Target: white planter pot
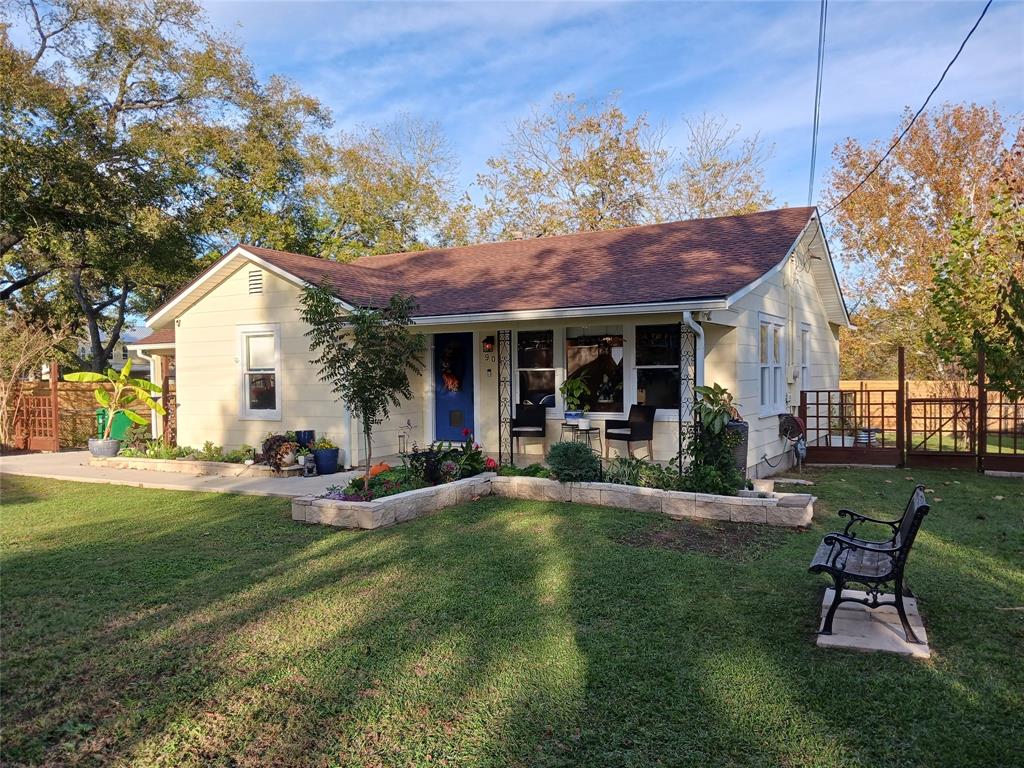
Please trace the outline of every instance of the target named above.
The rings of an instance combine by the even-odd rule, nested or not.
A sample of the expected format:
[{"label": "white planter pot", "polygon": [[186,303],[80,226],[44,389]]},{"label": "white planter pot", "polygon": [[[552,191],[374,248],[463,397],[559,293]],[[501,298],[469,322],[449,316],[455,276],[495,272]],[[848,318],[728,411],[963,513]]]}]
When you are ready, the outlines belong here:
[{"label": "white planter pot", "polygon": [[577,421],[577,425],[578,429],[583,430],[589,430],[591,427],[591,420],[588,418],[579,418]]}]

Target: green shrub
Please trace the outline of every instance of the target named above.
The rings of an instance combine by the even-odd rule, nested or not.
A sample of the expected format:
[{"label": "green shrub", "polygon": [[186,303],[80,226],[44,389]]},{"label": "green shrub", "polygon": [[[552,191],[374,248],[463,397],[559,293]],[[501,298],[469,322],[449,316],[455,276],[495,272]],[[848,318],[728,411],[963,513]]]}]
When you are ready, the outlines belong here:
[{"label": "green shrub", "polygon": [[629,457],[620,457],[611,461],[605,473],[605,480],[611,483],[668,490],[678,490],[680,479],[677,460],[673,459],[669,466],[665,467],[641,458]]},{"label": "green shrub", "polygon": [[733,465],[729,472],[707,464],[691,463],[684,471],[680,479],[679,490],[701,493],[724,495],[736,495],[737,490],[745,485],[745,481]]},{"label": "green shrub", "polygon": [[561,442],[555,444],[550,448],[547,460],[553,477],[562,482],[586,482],[599,480],[601,473],[600,460],[585,444],[574,442]]},{"label": "green shrub", "polygon": [[511,465],[501,465],[496,471],[499,476],[521,476],[543,478],[549,478],[551,475],[551,471],[543,465],[538,463],[533,463],[525,467],[518,467]]},{"label": "green shrub", "polygon": [[221,446],[217,446],[211,441],[206,441],[201,449],[194,453],[194,459],[202,461],[210,461],[214,462],[223,460],[223,450]]},{"label": "green shrub", "polygon": [[161,439],[147,440],[142,447],[134,447],[130,446],[122,448],[119,452],[120,456],[132,458],[171,459],[183,458],[194,453],[193,449],[187,447],[169,446],[164,444]]},{"label": "green shrub", "polygon": [[364,492],[364,477],[360,476],[353,479],[347,487],[332,486],[327,489],[326,498],[334,498],[346,500],[370,500],[384,497],[407,491],[425,487],[428,485],[423,479],[416,475],[410,467],[402,466],[393,468],[379,473],[370,479],[370,486],[369,493]]},{"label": "green shrub", "polygon": [[426,449],[415,448],[402,456],[403,462],[413,474],[421,478],[427,484],[431,485],[474,476],[485,470],[485,458],[480,445],[474,442],[471,433],[465,430],[466,439],[461,444],[448,441],[431,443]]},{"label": "green shrub", "polygon": [[226,452],[223,456],[221,460],[228,463],[233,463],[240,464],[248,460],[253,458],[253,447],[247,444],[243,444],[240,448]]}]

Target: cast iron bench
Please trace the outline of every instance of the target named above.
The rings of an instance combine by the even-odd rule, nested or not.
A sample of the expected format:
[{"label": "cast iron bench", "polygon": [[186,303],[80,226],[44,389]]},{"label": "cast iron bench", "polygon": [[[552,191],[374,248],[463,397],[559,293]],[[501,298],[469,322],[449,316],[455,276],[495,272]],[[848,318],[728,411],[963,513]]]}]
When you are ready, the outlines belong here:
[{"label": "cast iron bench", "polygon": [[[819,633],[830,636],[836,609],[841,602],[859,602],[873,609],[882,606],[896,606],[908,642],[920,643],[907,618],[903,597],[914,597],[905,580],[904,570],[908,555],[924,516],[929,510],[924,493],[924,486],[919,485],[914,490],[900,519],[893,521],[875,519],[846,509],[839,510],[839,516],[851,518],[842,533],[833,532],[826,535],[816,551],[809,568],[811,573],[827,573],[834,581],[834,596]],[[858,538],[852,534],[854,529],[861,521],[889,525],[893,535],[889,540],[877,541]],[[867,586],[868,599],[842,596],[844,587],[849,581]],[[894,601],[880,601],[882,587],[890,582],[895,585]]]}]

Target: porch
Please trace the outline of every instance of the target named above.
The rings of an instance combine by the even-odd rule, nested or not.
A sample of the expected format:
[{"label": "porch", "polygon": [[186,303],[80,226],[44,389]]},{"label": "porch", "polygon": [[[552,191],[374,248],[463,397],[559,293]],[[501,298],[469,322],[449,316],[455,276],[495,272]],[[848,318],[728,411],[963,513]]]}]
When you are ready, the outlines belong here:
[{"label": "porch", "polygon": [[[522,464],[541,460],[551,444],[574,437],[564,425],[568,410],[584,411],[592,426],[590,445],[597,451],[605,447],[607,421],[626,419],[633,404],[655,407],[652,459],[664,461],[678,454],[682,437],[692,423],[695,387],[703,367],[703,339],[696,321],[681,322],[679,315],[655,315],[523,322],[511,325],[487,324],[424,328],[426,350],[418,424],[404,411],[382,428],[374,450],[394,452],[439,440],[461,441],[469,434],[499,461]],[[545,407],[542,431],[520,437],[518,449],[512,428],[521,405]],[[565,394],[566,381],[583,381],[583,390],[575,400]],[[614,441],[609,445],[609,457],[626,454],[626,443]],[[640,455],[647,455],[646,446],[636,446]]]}]

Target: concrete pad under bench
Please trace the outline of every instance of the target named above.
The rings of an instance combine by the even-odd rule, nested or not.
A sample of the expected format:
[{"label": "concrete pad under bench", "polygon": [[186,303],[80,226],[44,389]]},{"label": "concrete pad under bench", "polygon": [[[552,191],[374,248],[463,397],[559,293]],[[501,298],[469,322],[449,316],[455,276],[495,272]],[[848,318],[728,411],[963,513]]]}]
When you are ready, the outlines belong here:
[{"label": "concrete pad under bench", "polygon": [[[833,622],[833,633],[829,635],[817,635],[817,646],[825,648],[836,648],[872,652],[876,651],[893,653],[918,658],[930,658],[930,650],[926,632],[916,599],[905,598],[905,607],[909,622],[922,643],[908,643],[895,607],[886,606],[873,609],[859,603],[841,603],[837,609]],[[819,619],[819,628],[834,598],[835,590],[829,587],[825,592]],[[843,590],[843,596],[867,600],[867,593],[856,590]]]}]

